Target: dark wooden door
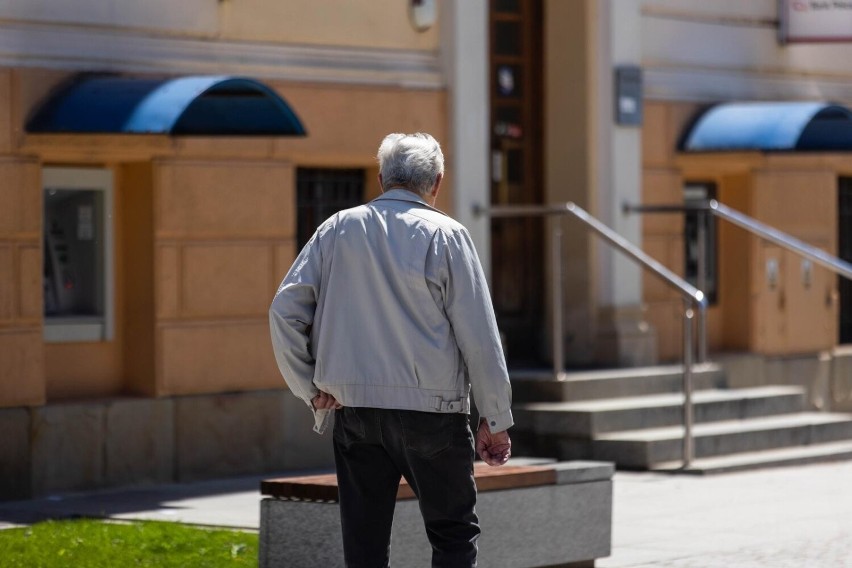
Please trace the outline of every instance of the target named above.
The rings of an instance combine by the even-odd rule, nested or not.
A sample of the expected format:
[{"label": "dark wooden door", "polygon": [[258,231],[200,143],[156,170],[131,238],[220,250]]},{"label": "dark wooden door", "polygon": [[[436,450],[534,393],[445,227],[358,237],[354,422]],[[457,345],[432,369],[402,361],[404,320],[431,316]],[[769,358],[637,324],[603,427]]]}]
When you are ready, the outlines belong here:
[{"label": "dark wooden door", "polygon": [[[840,177],[838,187],[839,200],[838,207],[839,216],[838,221],[838,243],[839,257],[848,262],[852,262],[852,177]],[[839,280],[840,306],[839,343],[852,343],[852,280],[837,276]]]},{"label": "dark wooden door", "polygon": [[[539,204],[543,202],[542,173],[542,22],[542,0],[490,0],[490,79],[492,174],[491,201],[494,205]],[[529,366],[543,363],[545,321],[543,311],[544,281],[543,220],[536,218],[504,218],[492,220],[492,273],[494,302],[499,326],[505,336],[509,366]]]}]

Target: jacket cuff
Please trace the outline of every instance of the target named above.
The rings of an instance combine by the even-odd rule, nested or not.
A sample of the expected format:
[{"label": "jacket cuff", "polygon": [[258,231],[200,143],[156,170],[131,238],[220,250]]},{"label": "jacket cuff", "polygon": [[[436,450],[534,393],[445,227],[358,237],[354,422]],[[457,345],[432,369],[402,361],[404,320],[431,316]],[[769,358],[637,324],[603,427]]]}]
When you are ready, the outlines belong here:
[{"label": "jacket cuff", "polygon": [[499,414],[491,415],[483,417],[487,424],[491,433],[497,433],[508,429],[514,424],[511,410],[507,410]]},{"label": "jacket cuff", "polygon": [[331,416],[334,411],[327,409],[314,409],[314,414],[315,424],[313,428],[314,432],[319,434],[323,434],[326,430]]}]

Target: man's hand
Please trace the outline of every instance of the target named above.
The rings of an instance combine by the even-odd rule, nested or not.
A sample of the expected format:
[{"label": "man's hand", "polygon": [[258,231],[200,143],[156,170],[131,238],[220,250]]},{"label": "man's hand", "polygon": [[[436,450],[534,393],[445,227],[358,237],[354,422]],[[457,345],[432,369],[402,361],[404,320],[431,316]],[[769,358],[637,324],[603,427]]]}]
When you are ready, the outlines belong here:
[{"label": "man's hand", "polygon": [[499,466],[504,464],[508,461],[511,454],[511,440],[506,430],[492,434],[485,420],[481,420],[476,435],[476,452],[484,462],[491,466]]},{"label": "man's hand", "polygon": [[331,394],[321,391],[311,400],[311,403],[316,410],[324,409],[325,410],[339,409],[343,407]]}]

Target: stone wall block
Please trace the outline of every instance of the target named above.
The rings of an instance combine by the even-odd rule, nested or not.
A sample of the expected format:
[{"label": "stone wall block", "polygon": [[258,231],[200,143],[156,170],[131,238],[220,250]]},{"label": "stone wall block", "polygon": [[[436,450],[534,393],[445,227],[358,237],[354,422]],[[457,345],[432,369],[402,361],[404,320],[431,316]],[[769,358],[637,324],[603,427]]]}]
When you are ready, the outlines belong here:
[{"label": "stone wall block", "polygon": [[288,391],[282,398],[283,432],[283,441],[280,447],[282,461],[275,466],[277,470],[324,469],[334,469],[334,460],[332,442],[333,419],[329,424],[327,431],[322,436],[313,431],[314,420],[310,408],[301,400]]},{"label": "stone wall block", "polygon": [[127,399],[110,402],[106,407],[105,475],[105,484],[114,486],[147,483],[167,483],[174,480],[174,402],[170,399]]},{"label": "stone wall block", "polygon": [[30,414],[28,410],[19,408],[0,409],[0,465],[0,500],[11,499],[21,499],[29,497],[31,493],[30,476]]},{"label": "stone wall block", "polygon": [[282,399],[286,391],[258,391],[246,393],[237,393],[207,396],[175,397],[175,463],[177,481],[183,481],[255,473],[280,469],[284,462],[282,455],[285,442]]},{"label": "stone wall block", "polygon": [[837,411],[852,412],[852,349],[845,347],[837,349],[833,355],[832,364],[830,392],[831,394],[831,409]]},{"label": "stone wall block", "polygon": [[104,483],[105,406],[101,403],[72,403],[68,404],[53,404],[33,409],[31,429],[32,459],[32,491],[36,495],[57,491],[78,490],[102,487]]}]

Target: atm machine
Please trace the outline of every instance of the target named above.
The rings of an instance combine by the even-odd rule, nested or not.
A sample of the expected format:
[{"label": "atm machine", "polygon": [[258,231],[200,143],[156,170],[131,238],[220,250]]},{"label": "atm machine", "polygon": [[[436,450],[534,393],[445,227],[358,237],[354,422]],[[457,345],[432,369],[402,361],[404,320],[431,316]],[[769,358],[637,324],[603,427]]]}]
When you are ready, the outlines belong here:
[{"label": "atm machine", "polygon": [[104,284],[103,280],[104,248],[103,228],[98,220],[103,218],[103,196],[101,191],[49,189],[45,191],[44,260],[44,304],[46,317],[75,318],[98,318],[104,315]]}]

